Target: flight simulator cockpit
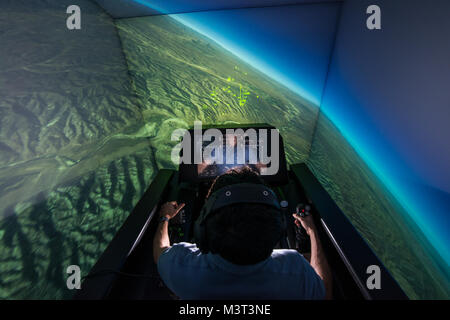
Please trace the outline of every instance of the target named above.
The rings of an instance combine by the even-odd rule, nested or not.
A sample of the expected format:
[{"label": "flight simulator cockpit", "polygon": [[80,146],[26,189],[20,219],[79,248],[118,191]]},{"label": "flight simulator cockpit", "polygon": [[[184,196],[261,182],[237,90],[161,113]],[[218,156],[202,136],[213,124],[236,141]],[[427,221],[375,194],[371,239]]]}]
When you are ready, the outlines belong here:
[{"label": "flight simulator cockpit", "polygon": [[[288,166],[285,156],[283,139],[275,127],[266,124],[230,125],[205,127],[198,130],[193,129],[186,131],[181,144],[179,170],[163,169],[159,171],[150,186],[83,282],[74,299],[179,299],[163,283],[153,260],[152,243],[158,221],[157,213],[161,205],[169,200],[186,204],[181,212],[169,222],[169,236],[172,243],[183,242],[195,242],[194,226],[204,205],[208,190],[215,178],[230,169],[247,166],[258,172],[269,187],[274,191],[286,224],[284,234],[275,248],[294,249],[306,256],[311,252],[310,241],[303,227],[294,224],[292,213],[311,215],[315,221],[321,242],[332,271],[334,299],[407,299],[405,294],[353,226],[320,184],[305,164],[301,163]],[[383,287],[379,290],[368,290],[366,286],[367,266],[376,265],[382,269]],[[239,196],[245,198],[245,193]]]}]

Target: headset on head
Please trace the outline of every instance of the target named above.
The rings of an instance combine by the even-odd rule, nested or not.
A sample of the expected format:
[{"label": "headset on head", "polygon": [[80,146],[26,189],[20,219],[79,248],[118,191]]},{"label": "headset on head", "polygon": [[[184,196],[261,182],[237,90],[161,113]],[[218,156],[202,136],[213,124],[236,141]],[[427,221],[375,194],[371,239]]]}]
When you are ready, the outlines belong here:
[{"label": "headset on head", "polygon": [[[202,208],[199,216],[194,225],[194,234],[197,246],[204,253],[208,253],[211,249],[208,245],[206,237],[206,221],[212,214],[220,209],[233,204],[249,204],[249,203],[266,205],[279,210],[281,215],[281,209],[276,195],[271,189],[261,184],[245,183],[239,183],[224,187],[214,192],[207,200]],[[284,223],[284,217],[282,217]]]}]

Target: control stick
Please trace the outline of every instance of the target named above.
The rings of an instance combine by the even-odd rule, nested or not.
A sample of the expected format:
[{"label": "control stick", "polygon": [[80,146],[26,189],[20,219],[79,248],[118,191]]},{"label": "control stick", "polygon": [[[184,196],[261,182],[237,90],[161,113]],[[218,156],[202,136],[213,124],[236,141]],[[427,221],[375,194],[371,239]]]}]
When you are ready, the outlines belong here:
[{"label": "control stick", "polygon": [[[296,248],[302,253],[311,251],[310,250],[310,240],[308,235],[307,234],[305,229],[300,225],[295,227],[296,233]],[[305,217],[310,215],[311,213],[311,206],[303,204],[304,203],[299,203],[296,207],[296,214],[300,216],[301,217]]]}]

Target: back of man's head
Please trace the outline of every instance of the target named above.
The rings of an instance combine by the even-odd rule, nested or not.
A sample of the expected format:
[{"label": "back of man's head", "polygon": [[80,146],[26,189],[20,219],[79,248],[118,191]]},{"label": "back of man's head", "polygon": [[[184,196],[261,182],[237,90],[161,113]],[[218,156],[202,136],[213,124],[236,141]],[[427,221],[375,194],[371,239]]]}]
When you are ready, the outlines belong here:
[{"label": "back of man's head", "polygon": [[[275,246],[281,237],[283,230],[283,222],[281,214],[277,209],[263,204],[242,203],[227,206],[212,214],[206,221],[206,238],[211,252],[221,255],[225,259],[235,264],[243,265],[254,264],[264,260],[270,256]],[[247,167],[240,169],[233,169],[216,178],[209,191],[208,197],[213,193],[221,188],[235,184],[241,183],[264,184],[260,176],[254,171]]]}]

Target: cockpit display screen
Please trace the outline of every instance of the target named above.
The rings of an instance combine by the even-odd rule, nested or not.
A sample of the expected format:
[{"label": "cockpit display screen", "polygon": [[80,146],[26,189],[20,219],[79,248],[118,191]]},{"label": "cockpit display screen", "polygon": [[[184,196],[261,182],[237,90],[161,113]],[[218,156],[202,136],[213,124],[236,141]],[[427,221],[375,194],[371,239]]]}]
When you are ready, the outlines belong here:
[{"label": "cockpit display screen", "polygon": [[259,173],[263,179],[270,183],[281,184],[287,181],[287,169],[282,137],[274,127],[266,125],[252,127],[248,126],[244,127],[228,127],[204,129],[196,131],[190,129],[183,138],[183,147],[181,152],[180,175],[181,180],[194,182],[209,181],[231,169],[247,166]]},{"label": "cockpit display screen", "polygon": [[[263,164],[260,160],[258,152],[258,144],[245,140],[241,148],[238,148],[237,138],[234,136],[229,136],[225,135],[225,141],[223,141],[222,148],[211,149],[210,152],[211,160],[209,161],[204,157],[202,162],[197,165],[197,173],[199,177],[215,177],[224,173],[231,169],[241,168],[239,167],[247,166],[261,174],[261,168],[267,168],[267,164]],[[202,149],[204,156],[208,151],[209,142],[203,142]],[[221,156],[217,155],[221,152]]]}]

